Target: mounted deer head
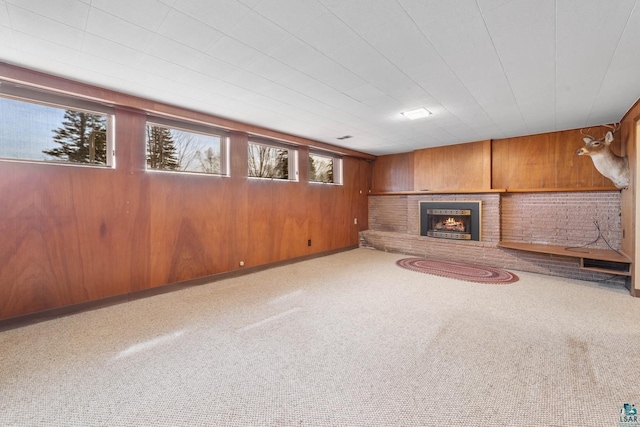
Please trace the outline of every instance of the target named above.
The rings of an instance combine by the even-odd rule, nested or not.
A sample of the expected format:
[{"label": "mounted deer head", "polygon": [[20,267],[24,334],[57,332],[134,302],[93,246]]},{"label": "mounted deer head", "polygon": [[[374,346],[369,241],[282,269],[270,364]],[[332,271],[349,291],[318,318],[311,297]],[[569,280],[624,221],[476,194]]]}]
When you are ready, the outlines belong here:
[{"label": "mounted deer head", "polygon": [[[630,177],[627,157],[620,157],[611,151],[610,145],[614,138],[613,134],[620,128],[620,122],[612,126],[606,125],[604,126],[610,129],[603,137],[597,138],[587,133],[580,131],[584,138],[585,146],[577,150],[576,155],[586,155],[590,156],[596,169],[604,176],[612,181],[617,188],[624,189],[628,188]],[[587,132],[591,131],[588,128]]]}]

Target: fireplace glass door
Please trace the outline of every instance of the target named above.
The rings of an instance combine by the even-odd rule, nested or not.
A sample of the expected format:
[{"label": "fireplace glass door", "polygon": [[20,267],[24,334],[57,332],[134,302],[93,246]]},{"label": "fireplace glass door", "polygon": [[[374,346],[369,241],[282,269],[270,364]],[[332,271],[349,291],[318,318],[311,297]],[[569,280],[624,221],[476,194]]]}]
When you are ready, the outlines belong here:
[{"label": "fireplace glass door", "polygon": [[430,237],[463,240],[480,240],[480,202],[429,202],[421,201],[420,208],[421,235]]},{"label": "fireplace glass door", "polygon": [[453,239],[471,240],[471,211],[466,209],[427,209],[429,229],[427,231],[427,236],[434,237],[441,237]]}]

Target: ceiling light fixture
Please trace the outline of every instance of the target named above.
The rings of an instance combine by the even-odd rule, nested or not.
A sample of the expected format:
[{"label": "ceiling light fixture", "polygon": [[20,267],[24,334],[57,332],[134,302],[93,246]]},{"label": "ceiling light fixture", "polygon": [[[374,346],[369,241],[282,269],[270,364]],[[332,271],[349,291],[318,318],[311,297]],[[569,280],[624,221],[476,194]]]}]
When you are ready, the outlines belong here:
[{"label": "ceiling light fixture", "polygon": [[428,109],[421,107],[423,108],[420,108],[400,113],[411,120],[413,120],[423,118],[428,116],[432,114],[432,113],[427,110]]}]

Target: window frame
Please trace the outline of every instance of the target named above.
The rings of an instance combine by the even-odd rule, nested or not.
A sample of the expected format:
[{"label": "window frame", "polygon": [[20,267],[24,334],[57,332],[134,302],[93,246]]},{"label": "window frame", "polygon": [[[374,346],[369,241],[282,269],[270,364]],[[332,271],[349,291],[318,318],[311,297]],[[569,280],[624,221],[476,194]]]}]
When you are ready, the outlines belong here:
[{"label": "window frame", "polygon": [[[256,137],[249,135],[247,146],[247,177],[251,179],[269,180],[273,181],[292,182],[299,182],[299,151],[297,146],[273,140]],[[249,175],[249,145],[258,145],[287,150],[288,168],[288,178],[261,177]]]},{"label": "window frame", "polygon": [[172,129],[185,132],[198,134],[211,137],[218,137],[220,140],[220,173],[215,173],[174,170],[165,170],[149,168],[146,158],[148,154],[148,143],[146,134],[144,139],[145,151],[145,169],[147,172],[160,173],[165,173],[188,174],[201,176],[230,177],[230,154],[229,150],[230,138],[229,132],[225,130],[212,126],[197,122],[189,121],[188,119],[168,118],[153,114],[148,114],[145,125],[145,132],[147,126],[156,126],[171,130]]},{"label": "window frame", "polygon": [[316,184],[343,185],[343,156],[332,152],[314,149],[309,149],[309,164],[312,156],[315,156],[329,158],[333,160],[333,182],[327,182],[315,180],[312,180],[310,170],[308,179],[309,183]]},{"label": "window frame", "polygon": [[115,132],[115,109],[112,105],[78,96],[63,94],[53,91],[0,79],[0,98],[64,110],[70,110],[76,112],[106,116],[106,131],[105,164],[79,162],[75,161],[4,157],[0,153],[0,161],[17,162],[92,168],[116,169]]}]

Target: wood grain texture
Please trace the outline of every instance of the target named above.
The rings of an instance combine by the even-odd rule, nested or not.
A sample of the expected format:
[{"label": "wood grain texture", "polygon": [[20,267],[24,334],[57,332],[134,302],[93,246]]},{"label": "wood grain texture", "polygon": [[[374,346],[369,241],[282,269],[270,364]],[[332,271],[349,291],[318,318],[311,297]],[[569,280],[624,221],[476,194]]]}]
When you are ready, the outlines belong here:
[{"label": "wood grain texture", "polygon": [[500,247],[535,252],[543,253],[576,258],[584,258],[623,263],[631,263],[630,258],[608,249],[588,248],[569,248],[565,246],[519,242],[500,241],[497,246]]},{"label": "wood grain texture", "polygon": [[414,153],[410,152],[376,157],[372,167],[372,192],[408,191],[413,190],[414,185],[413,180],[414,179],[413,172]]},{"label": "wood grain texture", "polygon": [[[521,189],[566,188],[599,187],[614,187],[612,182],[598,173],[589,157],[576,155],[576,150],[585,145],[579,130],[564,131],[513,138],[500,139],[492,141],[492,184],[494,188]],[[620,137],[618,133],[616,140],[612,144],[612,149],[615,153],[620,154]],[[602,129],[594,128],[594,132],[602,132]]]},{"label": "wood grain texture", "polygon": [[[640,241],[640,228],[636,226],[640,218],[640,210],[637,209],[638,193],[638,165],[640,161],[640,150],[638,150],[640,143],[640,104],[640,99],[625,115],[621,123],[621,141],[623,152],[629,159],[630,177],[631,177],[628,189],[622,190],[621,197],[621,216],[622,227],[624,231],[621,246],[622,251],[634,260],[637,260],[637,242]],[[631,283],[631,294],[640,298],[640,284],[637,279],[640,269],[640,263],[634,262],[631,267],[632,272]]]},{"label": "wood grain texture", "polygon": [[418,191],[458,190],[477,189],[491,189],[491,144],[489,140],[418,150],[414,151],[414,186],[413,190]]},{"label": "wood grain texture", "polygon": [[[145,113],[128,108],[116,108],[116,168],[106,168],[0,161],[0,268],[0,319],[4,319],[213,275],[358,245],[358,226],[352,221],[359,216],[366,225],[370,170],[367,161],[357,157],[344,157],[344,185],[311,184],[305,181],[285,182],[247,178],[247,133],[232,132],[230,145],[231,177],[226,177],[146,171],[145,150]],[[301,165],[307,165],[308,148],[300,147]],[[303,166],[301,179],[309,175]],[[74,89],[65,80],[64,87]]]}]

